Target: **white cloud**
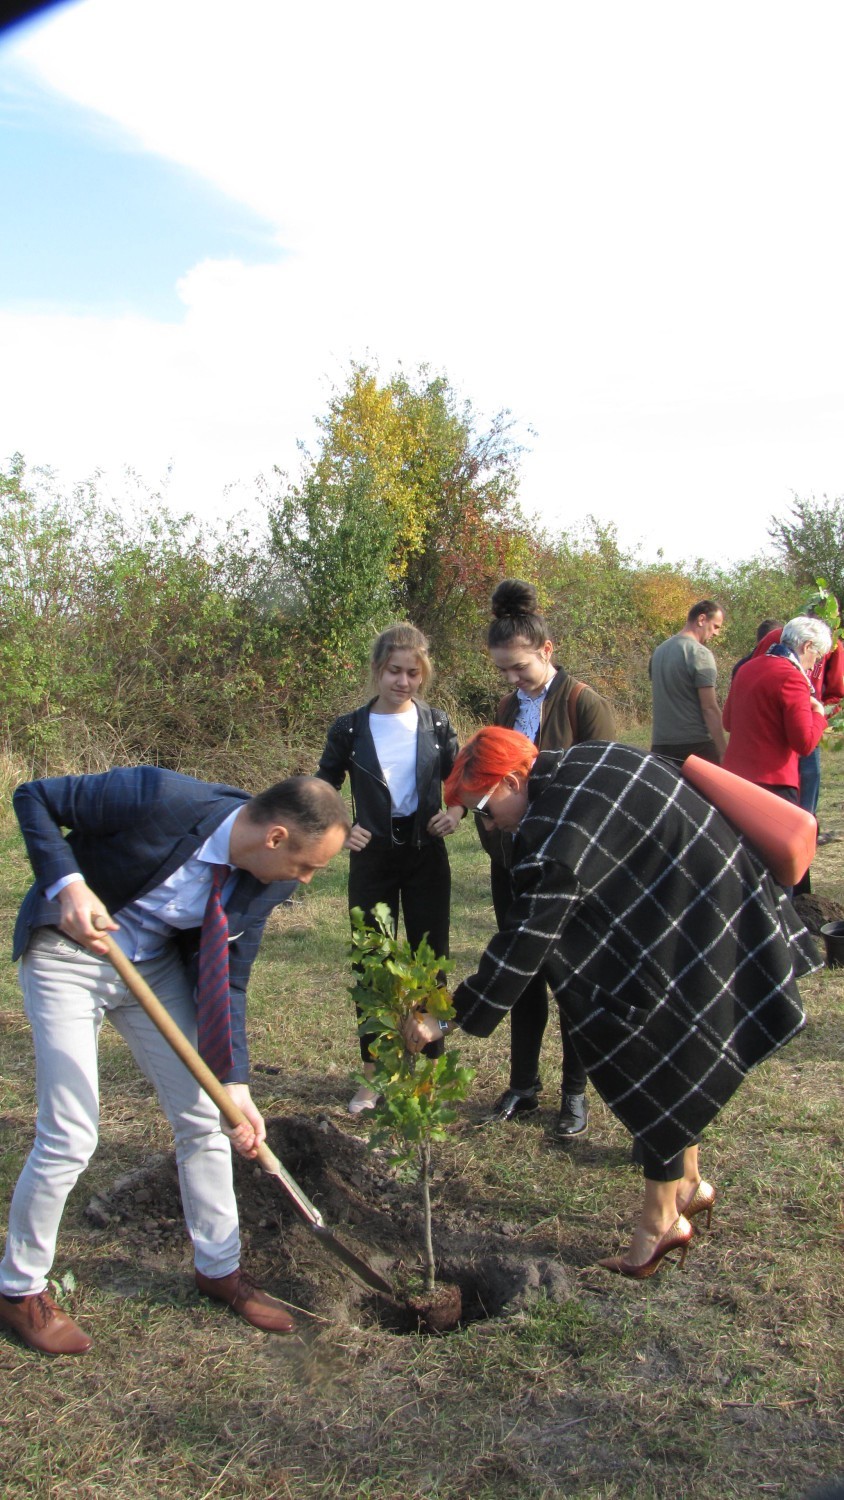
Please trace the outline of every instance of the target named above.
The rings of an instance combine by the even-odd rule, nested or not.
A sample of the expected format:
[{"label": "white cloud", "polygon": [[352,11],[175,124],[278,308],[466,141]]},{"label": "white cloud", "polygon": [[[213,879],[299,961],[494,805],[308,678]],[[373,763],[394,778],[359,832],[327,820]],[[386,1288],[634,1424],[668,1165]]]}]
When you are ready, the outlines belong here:
[{"label": "white cloud", "polygon": [[523,500],[558,525],[591,511],[670,554],[747,555],[763,543],[768,514],[786,505],[791,490],[840,493],[843,311],[838,255],[837,146],[842,134],[835,5],[712,4],[703,11],[670,3],[511,4],[434,0],[424,7],[336,0],[306,7],[279,1],[85,0],[32,30],[16,48],[53,88],[112,119],[150,150],[186,165],[277,227],[279,261],[259,268],[207,262],[184,270],[180,322],[4,316],[3,428],[30,457],[74,470],[127,461],[147,474],[175,459],[173,495],[192,502],[275,463],[295,466],[295,436],[309,437],[326,388],[351,356],[442,367],[482,413],[507,405],[539,434],[525,466]]}]

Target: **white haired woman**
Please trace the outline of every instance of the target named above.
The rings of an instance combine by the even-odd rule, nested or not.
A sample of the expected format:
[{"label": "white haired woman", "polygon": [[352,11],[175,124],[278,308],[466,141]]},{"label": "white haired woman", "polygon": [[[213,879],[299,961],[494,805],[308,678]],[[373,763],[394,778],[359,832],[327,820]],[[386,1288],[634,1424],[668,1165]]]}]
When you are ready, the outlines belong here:
[{"label": "white haired woman", "polygon": [[799,798],[799,762],[819,745],[827,722],[823,704],[815,697],[809,675],[817,662],[829,653],[832,644],[830,628],[822,621],[806,615],[792,618],[782,629],[781,638],[762,655],[753,657],[736,671],[723,711],[723,724],[731,736],[723,762],[724,768],[797,804]]},{"label": "white haired woman", "polygon": [[610,1271],[639,1279],[650,1276],[673,1250],[683,1259],[692,1235],[691,1217],[712,1211],[716,1190],[700,1178],[698,1135],[737,1089],[748,1071],[799,1031],[805,1022],[794,978],[821,966],[816,950],[782,890],[722,816],[665,761],[625,745],[591,742],[561,752],[541,751],[517,732],[494,727],[479,731],[460,753],[444,788],[446,800],[482,814],[494,827],[515,832],[513,875],[515,898],[503,929],[490,941],[476,974],[459,985],[453,997],[457,1019],[444,1025],[423,1013],[408,1025],[407,1042],[413,1051],[456,1025],[472,1035],[487,1036],[512,1007],[532,975],[542,968],[569,1023],[580,1056],[597,1091],[634,1137],[645,1178],[644,1202],[627,1249],[600,1262]]}]

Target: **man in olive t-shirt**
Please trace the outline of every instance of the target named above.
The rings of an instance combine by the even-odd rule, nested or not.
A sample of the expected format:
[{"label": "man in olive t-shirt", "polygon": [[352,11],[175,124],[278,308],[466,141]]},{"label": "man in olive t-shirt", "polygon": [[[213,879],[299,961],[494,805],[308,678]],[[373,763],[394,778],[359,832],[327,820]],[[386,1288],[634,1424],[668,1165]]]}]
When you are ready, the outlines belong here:
[{"label": "man in olive t-shirt", "polygon": [[720,633],[724,619],[722,607],[709,599],[693,605],[683,629],[656,648],[649,664],[653,701],[652,752],[680,765],[692,753],[719,765],[727,748],[715,689],[717,672],[715,657],[705,644]]}]

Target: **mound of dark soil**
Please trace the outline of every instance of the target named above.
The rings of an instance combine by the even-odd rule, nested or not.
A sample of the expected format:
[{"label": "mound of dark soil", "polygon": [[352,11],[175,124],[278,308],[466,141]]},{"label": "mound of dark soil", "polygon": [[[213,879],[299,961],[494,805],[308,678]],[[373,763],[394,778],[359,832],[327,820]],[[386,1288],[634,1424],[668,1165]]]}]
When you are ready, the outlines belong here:
[{"label": "mound of dark soil", "polygon": [[819,935],[824,924],[830,922],[844,921],[844,907],[834,900],[811,893],[797,895],[793,901],[794,907],[809,932],[815,935]]},{"label": "mound of dark soil", "polygon": [[[419,1263],[421,1207],[416,1184],[398,1179],[379,1153],[370,1153],[365,1143],[338,1130],[329,1120],[295,1116],[268,1120],[268,1144],[321,1213],[327,1226],[389,1281],[400,1284]],[[244,1243],[244,1263],[269,1289],[302,1309],[334,1319],[344,1315],[377,1322],[397,1332],[419,1327],[401,1298],[394,1307],[361,1285],[306,1227],[277,1181],[235,1156],[235,1179]],[[572,1296],[572,1276],[555,1260],[518,1255],[504,1226],[482,1222],[474,1212],[448,1201],[448,1184],[434,1182],[434,1242],[439,1279],[461,1288],[464,1321],[515,1313],[541,1296],[560,1302]],[[184,1268],[186,1241],[175,1158],[156,1156],[88,1202],[87,1215],[97,1228],[127,1236],[138,1254]]]}]

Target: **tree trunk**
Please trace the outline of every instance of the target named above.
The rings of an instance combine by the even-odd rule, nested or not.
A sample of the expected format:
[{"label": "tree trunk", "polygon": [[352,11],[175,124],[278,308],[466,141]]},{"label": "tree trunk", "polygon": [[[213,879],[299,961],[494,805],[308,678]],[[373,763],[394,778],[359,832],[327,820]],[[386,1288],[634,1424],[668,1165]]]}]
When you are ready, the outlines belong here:
[{"label": "tree trunk", "polygon": [[420,1179],[423,1208],[423,1233],[425,1257],[425,1291],[432,1294],[435,1287],[435,1265],[432,1238],[430,1191],[430,1177],[431,1149],[430,1142],[425,1142],[419,1146],[420,1160]]}]

